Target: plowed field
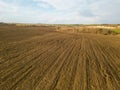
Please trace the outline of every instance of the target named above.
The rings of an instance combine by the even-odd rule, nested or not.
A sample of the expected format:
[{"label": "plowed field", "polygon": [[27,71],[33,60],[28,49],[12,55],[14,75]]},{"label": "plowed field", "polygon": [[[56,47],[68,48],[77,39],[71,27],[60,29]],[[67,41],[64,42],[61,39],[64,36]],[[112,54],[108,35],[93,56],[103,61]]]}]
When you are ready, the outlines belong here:
[{"label": "plowed field", "polygon": [[59,32],[54,31],[52,27],[35,27],[31,28],[25,27],[1,27],[0,30],[0,90],[120,90],[120,36],[106,35],[99,35],[86,33],[86,34],[83,33],[79,34]]}]

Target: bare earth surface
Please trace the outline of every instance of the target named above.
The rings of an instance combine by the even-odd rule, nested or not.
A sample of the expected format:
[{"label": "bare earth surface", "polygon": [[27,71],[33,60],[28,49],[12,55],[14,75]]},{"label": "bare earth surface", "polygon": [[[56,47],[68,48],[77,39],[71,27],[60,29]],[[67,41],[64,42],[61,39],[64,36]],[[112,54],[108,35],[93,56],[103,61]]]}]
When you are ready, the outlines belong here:
[{"label": "bare earth surface", "polygon": [[106,35],[84,34],[74,34],[57,32],[53,30],[52,32],[52,27],[47,28],[45,27],[35,27],[31,28],[21,27],[14,28],[16,27],[1,27],[0,30],[0,90],[120,90],[120,36]]}]

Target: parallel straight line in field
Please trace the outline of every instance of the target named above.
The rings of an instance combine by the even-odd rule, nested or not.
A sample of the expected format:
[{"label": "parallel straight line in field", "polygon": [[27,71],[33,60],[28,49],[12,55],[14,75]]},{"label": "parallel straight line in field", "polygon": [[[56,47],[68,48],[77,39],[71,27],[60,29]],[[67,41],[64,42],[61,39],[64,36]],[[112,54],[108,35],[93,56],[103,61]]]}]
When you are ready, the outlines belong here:
[{"label": "parallel straight line in field", "polygon": [[[69,90],[73,90],[74,87],[73,86],[74,84],[77,71],[78,64],[79,60],[79,54],[81,50],[81,48],[82,38],[80,41],[80,45],[78,48],[78,50],[76,56],[76,61],[74,62],[74,66],[73,67],[70,81],[69,86]],[[75,44],[79,44],[79,43],[77,43]],[[77,39],[77,41],[78,41],[78,40]]]},{"label": "parallel straight line in field", "polygon": [[[105,45],[102,45],[103,42],[103,40],[101,39],[99,41],[97,39],[95,39],[99,45],[100,44],[104,48],[105,51],[109,52],[107,54],[110,54],[110,52],[113,52],[114,54],[110,55],[111,57],[113,57],[113,60],[114,58],[118,58],[119,59],[120,57],[119,53],[120,53],[120,51],[119,51],[120,49],[118,49],[115,46],[113,46],[114,45],[111,39],[111,42],[110,41],[107,43],[108,40],[110,39],[107,39],[107,38],[105,40],[106,42],[105,42]],[[112,44],[113,44],[113,45]],[[117,52],[117,53],[116,53]],[[115,60],[114,61],[115,61]]]},{"label": "parallel straight line in field", "polygon": [[[78,83],[78,89],[85,89],[85,84],[86,84],[85,79],[86,79],[86,72],[85,72],[85,68],[87,67],[85,65],[86,65],[86,61],[85,60],[86,60],[86,57],[85,57],[86,54],[85,52],[86,51],[86,47],[85,47],[85,40],[84,40],[85,38],[83,36],[81,37],[82,41],[81,41],[81,50],[79,54],[80,56],[79,56],[79,62],[81,61],[81,63],[78,63],[81,64],[81,68],[78,69],[78,70],[81,69],[81,71],[79,75],[81,75],[81,76],[79,76],[80,78],[77,80],[77,83],[79,81],[79,83]],[[85,67],[85,68],[84,67]],[[76,88],[77,88],[77,87]]]},{"label": "parallel straight line in field", "polygon": [[[45,60],[41,61],[40,60],[36,58],[36,60],[39,60],[36,62],[31,64],[30,66],[34,65],[36,66],[32,67],[32,69],[28,74],[24,75],[18,80],[17,81],[14,85],[10,87],[10,90],[16,87],[18,84],[19,83],[22,81],[29,75],[37,68],[39,64],[42,64],[40,63],[44,61]],[[38,64],[37,66],[35,65]],[[34,58],[34,60],[35,60],[35,59]],[[39,62],[38,63],[38,61],[39,61]]]},{"label": "parallel straight line in field", "polygon": [[[17,57],[15,58],[22,56],[20,55],[24,55],[24,53],[28,52],[28,50],[26,50],[26,52],[21,52],[23,53],[14,57],[11,57],[7,59],[3,60],[5,61],[0,61],[0,64],[4,65],[2,64],[8,61],[9,59],[10,61],[10,58],[14,58]],[[49,39],[51,39],[51,37],[49,38],[50,37],[46,37],[47,41]],[[30,51],[31,51],[35,48],[29,50]],[[42,39],[45,40],[45,39],[46,38]],[[37,47],[39,47],[38,45]],[[58,37],[58,36],[57,35],[57,37]],[[27,41],[27,43],[28,43],[28,42]],[[41,42],[40,41],[40,43],[41,43]]]},{"label": "parallel straight line in field", "polygon": [[[68,67],[70,64],[71,63],[72,65],[72,60],[68,61],[68,62],[67,65],[64,66]],[[68,58],[73,57],[71,55],[73,54],[71,54],[67,59],[68,60],[70,59]],[[73,53],[74,50],[76,49],[72,50]],[[76,44],[75,41],[74,44]],[[59,81],[58,79],[57,81]],[[77,39],[77,38],[76,37],[76,39]],[[74,64],[74,63],[73,62],[73,64]],[[63,68],[62,67],[62,69],[63,69]],[[62,72],[61,71],[61,73],[62,73]],[[67,73],[66,72],[66,74],[67,74]],[[53,88],[52,87],[52,89],[53,89]]]},{"label": "parallel straight line in field", "polygon": [[[94,59],[96,66],[98,70],[96,71],[98,72],[101,79],[102,83],[98,83],[100,84],[99,87],[104,87],[102,88],[107,89],[106,82],[106,81],[102,73],[101,68],[102,60],[101,63],[97,60],[101,59],[96,55],[100,55],[98,54],[97,53],[98,49],[95,50],[95,46],[96,47],[94,44],[96,41],[93,42],[93,40],[89,40],[90,45],[89,43],[91,51],[91,52],[95,59]],[[89,52],[88,53],[89,55]]]},{"label": "parallel straight line in field", "polygon": [[[99,55],[99,52],[100,52],[100,55],[102,55],[103,58],[105,59],[101,61],[103,62],[105,70],[107,70],[107,73],[106,74],[109,74],[112,80],[114,80],[114,81],[112,81],[111,83],[115,83],[117,78],[119,79],[118,76],[117,76],[116,71],[113,69],[113,67],[111,67],[111,65],[109,64],[109,62],[107,62],[108,57],[105,56],[107,54],[104,51],[103,47],[98,42],[96,42],[97,43],[97,45],[95,45],[96,47],[94,47],[97,51]],[[114,85],[117,85],[116,87],[120,87],[117,84],[114,84]],[[113,77],[116,76],[116,79]],[[113,86],[112,88],[114,88]],[[98,52],[99,49],[99,52]],[[111,72],[112,69],[112,72]],[[97,46],[97,45],[99,45]],[[99,46],[99,47],[98,46]],[[98,47],[98,48],[97,47]]]},{"label": "parallel straight line in field", "polygon": [[[51,35],[50,38],[47,36],[48,37],[43,37],[42,36],[43,40],[41,38],[42,41],[46,39],[48,39],[46,40],[51,39]],[[28,43],[29,46],[30,41],[33,45],[34,44],[31,39],[30,39],[29,43],[28,41],[24,43],[20,43],[23,44]],[[60,37],[58,35],[54,35],[53,33],[52,37],[55,36],[54,38],[56,37]],[[5,61],[0,61],[0,64],[3,64],[1,63]],[[5,60],[7,60],[11,59],[9,58],[7,59]],[[39,42],[41,42],[40,40]],[[16,45],[16,47],[17,47],[17,46]],[[12,58],[12,57],[11,56],[11,58]],[[13,58],[14,58],[14,57],[13,56]]]},{"label": "parallel straight line in field", "polygon": [[[53,65],[57,62],[57,60],[59,58],[59,55],[58,55],[58,57],[56,57],[56,59],[54,59],[53,63],[50,65],[50,67],[47,68],[47,69],[46,68],[44,72],[46,73],[46,72],[49,71],[50,67],[53,67]],[[60,50],[59,49],[61,49],[61,47],[59,47],[59,49],[55,52],[57,54],[58,51],[60,51],[59,54],[61,52],[62,53],[62,51]],[[46,63],[51,62],[49,60]],[[52,57],[51,55],[50,57]],[[37,81],[38,79],[36,79]],[[37,77],[40,78],[40,77]],[[48,70],[46,71],[46,70]],[[46,58],[47,59],[47,58]],[[54,64],[53,63],[54,63]],[[43,74],[44,75],[44,74]],[[36,84],[36,83],[35,83]]]},{"label": "parallel straight line in field", "polygon": [[[39,54],[39,55],[35,56],[34,58],[29,60],[28,62],[24,63],[26,65],[33,61],[32,60],[34,60],[35,61],[35,59],[36,59],[41,56],[40,55],[42,55],[52,49],[51,48],[52,46],[47,49]],[[29,61],[31,61],[29,62]],[[23,66],[25,66],[23,65]],[[39,51],[39,50],[38,50]]]},{"label": "parallel straight line in field", "polygon": [[[16,67],[21,64],[19,63],[23,59],[26,58],[25,56],[20,59],[19,62],[15,62],[13,64],[15,63],[14,67],[11,67],[14,68],[12,70],[17,68],[15,68]],[[39,57],[39,55],[42,55],[43,53],[47,52],[49,49],[51,49],[52,46],[48,48],[45,48],[46,50],[43,51],[43,52],[40,53],[39,55],[36,56],[36,57]],[[30,52],[30,54],[26,57],[31,56],[34,52],[38,51],[39,52],[39,50],[33,51]],[[3,72],[0,72],[1,73],[3,74],[3,72],[5,73],[5,71],[3,70],[7,68],[2,69]],[[31,61],[30,59],[26,63],[28,63],[29,61]],[[26,64],[24,62],[21,63]],[[11,70],[11,68],[8,68],[9,69]],[[41,48],[40,50],[42,50]],[[8,70],[6,72],[8,72]],[[12,64],[10,65],[11,66]],[[10,73],[10,70],[9,73]],[[34,58],[33,59],[34,59]],[[17,65],[18,64],[18,65]],[[17,65],[17,66],[16,65]]]},{"label": "parallel straight line in field", "polygon": [[[24,59],[24,58],[29,56],[38,51],[43,50],[41,48],[37,49],[39,47],[35,47],[37,48],[34,48],[27,52],[28,53],[23,53],[17,57],[12,60],[11,64],[9,63],[9,66],[8,65],[5,67],[4,68],[3,65],[8,63],[8,62],[4,62],[6,63],[2,64],[0,69],[3,69],[1,70],[6,69],[6,67],[8,67],[10,66],[14,63],[18,63],[22,60],[20,59]],[[27,56],[27,54],[28,54],[28,55]],[[18,58],[19,58],[19,59],[18,60]]]},{"label": "parallel straight line in field", "polygon": [[[10,89],[15,89],[17,86],[18,85],[24,81],[25,79],[26,78],[32,74],[33,72],[38,66],[35,66],[30,72],[30,73],[25,76],[24,76],[19,80],[18,80],[16,84],[15,84],[9,89],[12,90]],[[38,62],[35,64],[33,65],[40,64],[42,63],[40,61],[40,63]],[[42,62],[43,62],[43,61],[42,60]]]},{"label": "parallel straight line in field", "polygon": [[[28,67],[27,65],[29,65],[30,63],[33,64],[33,62],[32,61],[34,61],[35,62],[39,56],[40,57],[40,55],[44,54],[45,52],[48,52],[48,49],[45,51],[41,53],[32,59],[32,60],[30,60],[30,62],[28,62],[25,64]],[[21,70],[25,68],[23,64],[21,67],[19,67],[19,70],[18,69],[14,71],[15,72]],[[4,80],[5,78],[11,75],[11,73],[9,74],[1,80]],[[49,51],[51,48],[49,48]],[[13,72],[13,71],[12,71]]]},{"label": "parallel straight line in field", "polygon": [[[55,66],[53,65],[56,64],[57,61],[58,63],[59,59],[63,54],[63,53],[67,52],[67,49],[63,52],[62,52],[60,56],[55,60],[56,62],[54,63],[51,68],[48,68],[48,70],[46,69],[48,71],[53,70],[51,69]],[[39,82],[36,83],[36,86],[35,84],[33,88],[37,87],[37,86],[42,78],[44,76],[48,73],[47,72],[43,72],[45,73],[40,77],[39,78]],[[66,47],[68,48],[70,46]]]},{"label": "parallel straight line in field", "polygon": [[[118,66],[120,63],[119,59],[120,61],[120,56],[116,55],[120,53],[116,52],[119,50],[113,49],[114,48],[110,46],[109,49],[110,50],[103,49],[103,51],[106,55],[107,59],[108,57],[107,61],[110,63],[111,63],[111,64],[114,68],[116,71],[117,72],[119,72],[118,68],[119,70]],[[102,48],[102,45],[98,42],[101,46]],[[109,53],[112,52],[114,54]],[[110,61],[108,61],[108,60],[109,60]],[[119,61],[119,62],[118,63],[118,61]],[[116,64],[117,64],[117,65],[116,66]]]},{"label": "parallel straight line in field", "polygon": [[[67,63],[69,62],[66,59],[68,59],[69,56],[71,55],[75,44],[73,42],[71,43],[72,45],[66,49],[66,50],[63,54],[62,56],[64,56],[64,58],[62,59],[63,60],[62,64],[60,65],[59,70],[57,71],[57,75],[55,77],[52,84],[51,85],[50,88],[49,88],[50,90],[54,90],[57,85],[57,83],[59,82],[60,75],[63,69],[66,66],[67,67],[66,64],[68,65]],[[64,53],[66,53],[64,54]],[[68,49],[68,50],[67,50]],[[66,54],[66,55],[65,55]]]},{"label": "parallel straight line in field", "polygon": [[[108,51],[102,48],[102,45],[99,42],[97,42],[101,48],[101,54],[106,59],[104,60],[109,66],[112,69],[112,71],[116,71],[117,69],[116,65],[115,66],[112,60],[114,60],[114,58],[112,58],[112,55],[110,54],[110,52],[107,52]],[[120,81],[120,77],[118,76],[116,72],[113,72],[116,77],[117,80]],[[109,59],[109,62],[108,62],[108,59]],[[116,54],[116,53],[113,53]],[[113,66],[110,66],[113,65]],[[109,56],[107,57],[107,56]],[[111,63],[111,65],[110,64]],[[107,56],[106,56],[107,55]]]},{"label": "parallel straight line in field", "polygon": [[[46,56],[46,59],[49,58],[49,54],[47,58]],[[47,61],[43,63],[49,63]],[[50,68],[48,65],[48,68],[46,70],[49,68]],[[52,65],[52,64],[53,63],[49,64]],[[15,88],[14,86],[13,88]],[[52,55],[51,56],[52,58]],[[54,61],[53,60],[53,62],[54,62]],[[32,73],[32,72],[31,71],[31,73]],[[38,79],[37,78],[37,80],[38,80]],[[17,85],[17,84],[16,83],[16,85]]]},{"label": "parallel straight line in field", "polygon": [[[104,63],[106,66],[108,71],[112,71],[113,72],[108,72],[114,79],[115,81],[113,82],[111,83],[114,83],[116,81],[118,83],[114,84],[117,85],[120,89],[120,85],[119,81],[120,83],[120,78],[117,72],[116,71],[115,67],[117,67],[113,64],[112,60],[113,60],[110,54],[108,53],[110,52],[106,52],[102,47],[100,44],[101,43],[97,44],[101,47],[101,55],[104,57],[105,61],[104,59]],[[109,54],[109,57],[106,57],[106,54]],[[108,61],[109,58],[109,63]],[[110,63],[111,63],[111,64],[110,65]],[[111,66],[112,65],[114,66]]]},{"label": "parallel straight line in field", "polygon": [[[39,52],[40,50],[43,50],[43,48],[38,49],[36,48],[36,50],[27,53],[29,53],[29,55],[27,55],[27,57],[32,55],[33,53]],[[22,57],[20,57],[20,59],[18,60],[19,62],[12,62],[17,64],[18,63],[19,64],[20,61],[21,61],[21,59],[24,59],[25,58],[25,56]],[[52,46],[51,45],[54,45],[54,42],[51,43],[50,47],[47,49],[46,51],[48,51],[48,49],[51,49]],[[3,72],[5,68],[6,69],[5,67],[1,68]],[[8,67],[11,66],[12,64],[9,65],[9,66],[8,65],[6,67]],[[46,48],[44,47],[46,49]],[[24,55],[24,54],[23,55]]]},{"label": "parallel straight line in field", "polygon": [[[90,61],[87,54],[89,48],[88,47],[89,41],[88,43],[88,38],[85,36],[83,36],[83,44],[82,44],[84,55],[85,56],[84,59],[85,59],[84,63],[85,67],[84,65],[85,69],[85,83],[83,82],[85,84],[85,88],[84,86],[85,90],[90,90],[91,88],[91,83],[90,82],[91,80],[90,75],[91,77],[90,72]],[[83,70],[83,72],[84,72],[84,71]]]}]

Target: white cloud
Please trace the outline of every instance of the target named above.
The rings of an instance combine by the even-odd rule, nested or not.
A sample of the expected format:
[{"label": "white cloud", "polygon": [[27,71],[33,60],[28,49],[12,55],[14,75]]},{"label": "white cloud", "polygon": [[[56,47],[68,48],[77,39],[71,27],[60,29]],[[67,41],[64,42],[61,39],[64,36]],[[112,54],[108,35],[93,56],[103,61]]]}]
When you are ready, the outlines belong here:
[{"label": "white cloud", "polygon": [[12,4],[6,3],[2,1],[0,1],[0,12],[13,12],[17,11],[18,7]]},{"label": "white cloud", "polygon": [[82,4],[83,0],[32,0],[39,3],[44,2],[48,4],[49,5],[53,6],[55,9],[60,10],[65,10],[72,9],[78,6],[78,4],[79,6],[81,2]]},{"label": "white cloud", "polygon": [[[116,1],[110,0],[102,0],[98,1],[94,0],[29,0],[33,2],[29,3],[28,3],[24,6],[22,6],[22,3],[24,3],[24,0],[11,0],[12,1],[10,2],[6,2],[10,0],[0,0],[0,23],[1,21],[8,22],[17,22],[42,23],[84,23],[82,24],[87,23],[120,23],[120,10],[119,12],[120,4],[120,0],[114,0]],[[34,5],[30,5],[28,4],[33,4],[34,2]],[[21,1],[21,4],[18,3]],[[13,1],[15,2],[12,2]]]}]

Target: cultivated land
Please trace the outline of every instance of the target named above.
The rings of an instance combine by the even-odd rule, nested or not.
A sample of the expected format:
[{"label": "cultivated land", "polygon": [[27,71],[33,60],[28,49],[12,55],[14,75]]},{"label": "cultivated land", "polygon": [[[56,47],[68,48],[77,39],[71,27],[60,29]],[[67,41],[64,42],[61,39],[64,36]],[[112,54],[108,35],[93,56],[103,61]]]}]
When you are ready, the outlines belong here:
[{"label": "cultivated land", "polygon": [[120,90],[120,35],[105,35],[97,33],[89,33],[81,32],[83,33],[73,32],[77,29],[75,29],[71,32],[69,32],[70,29],[63,30],[57,27],[57,28],[53,26],[23,26],[5,25],[1,25],[0,28],[0,90]]}]

